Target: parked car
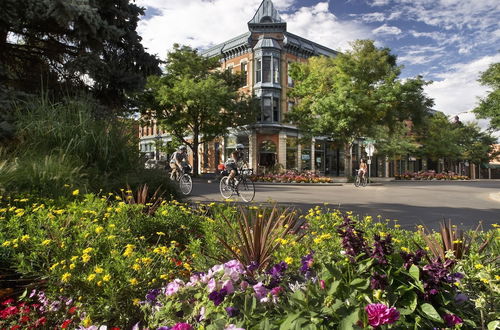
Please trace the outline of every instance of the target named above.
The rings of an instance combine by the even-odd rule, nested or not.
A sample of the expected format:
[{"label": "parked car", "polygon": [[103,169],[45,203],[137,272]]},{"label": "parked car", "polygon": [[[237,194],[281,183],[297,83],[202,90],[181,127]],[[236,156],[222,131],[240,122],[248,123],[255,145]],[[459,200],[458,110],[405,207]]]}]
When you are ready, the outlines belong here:
[{"label": "parked car", "polygon": [[145,169],[160,169],[164,170],[169,169],[169,164],[167,160],[160,160],[152,159],[148,159],[145,163],[144,165]]}]

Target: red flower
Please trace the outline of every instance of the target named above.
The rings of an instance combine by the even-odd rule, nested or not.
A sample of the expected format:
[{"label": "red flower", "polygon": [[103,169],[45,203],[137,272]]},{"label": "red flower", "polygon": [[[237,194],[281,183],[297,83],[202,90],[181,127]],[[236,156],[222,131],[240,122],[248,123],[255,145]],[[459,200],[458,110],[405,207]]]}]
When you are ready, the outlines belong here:
[{"label": "red flower", "polygon": [[21,328],[21,326],[20,325],[17,325],[13,326],[9,329],[12,330],[16,330]]},{"label": "red flower", "polygon": [[14,302],[14,299],[12,298],[11,298],[4,300],[2,303],[2,305],[8,305]]},{"label": "red flower", "polygon": [[0,311],[0,318],[5,319],[12,315],[14,315],[18,313],[19,311],[17,307],[13,306],[10,306],[4,309],[5,310]]},{"label": "red flower", "polygon": [[120,330],[120,328],[118,327],[113,327],[109,330]]},{"label": "red flower", "polygon": [[68,319],[64,321],[61,326],[62,329],[66,329],[72,321],[73,320]]},{"label": "red flower", "polygon": [[42,317],[40,318],[35,322],[35,326],[38,327],[40,325],[45,325],[45,324],[47,321],[46,317]]},{"label": "red flower", "polygon": [[77,308],[78,307],[75,306],[71,307],[68,311],[69,314],[74,314],[76,312]]},{"label": "red flower", "polygon": [[20,322],[23,323],[27,323],[29,320],[30,319],[29,316],[25,315],[21,317]]}]

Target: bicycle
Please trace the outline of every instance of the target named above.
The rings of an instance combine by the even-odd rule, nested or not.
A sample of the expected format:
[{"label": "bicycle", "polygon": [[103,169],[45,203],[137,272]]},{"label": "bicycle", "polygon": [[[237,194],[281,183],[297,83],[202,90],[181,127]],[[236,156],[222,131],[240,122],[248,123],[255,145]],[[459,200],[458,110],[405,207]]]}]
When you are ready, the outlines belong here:
[{"label": "bicycle", "polygon": [[245,202],[250,202],[254,199],[255,193],[255,187],[253,182],[248,176],[252,175],[253,171],[252,169],[239,169],[238,174],[230,181],[229,176],[225,176],[221,178],[220,183],[220,191],[223,198],[228,199],[234,195],[238,196]]},{"label": "bicycle", "polygon": [[188,195],[191,193],[193,184],[192,179],[189,173],[191,172],[191,166],[188,164],[182,167],[180,174],[176,172],[176,178],[173,178],[171,174],[171,180],[176,181],[182,194],[184,195]]},{"label": "bicycle", "polygon": [[368,180],[365,174],[362,176],[359,175],[359,170],[356,170],[356,174],[357,173],[355,178],[354,185],[357,187],[361,187],[359,186],[366,187],[368,184]]}]

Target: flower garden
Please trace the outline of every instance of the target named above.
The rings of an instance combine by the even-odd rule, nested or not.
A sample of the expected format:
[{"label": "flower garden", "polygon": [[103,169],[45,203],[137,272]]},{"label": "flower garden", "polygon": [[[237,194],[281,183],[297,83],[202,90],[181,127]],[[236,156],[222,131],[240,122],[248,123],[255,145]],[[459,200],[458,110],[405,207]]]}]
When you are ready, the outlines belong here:
[{"label": "flower garden", "polygon": [[419,172],[406,172],[402,174],[396,174],[395,177],[396,180],[471,180],[468,176],[459,175],[453,172],[441,173],[437,173],[434,171],[421,171]]},{"label": "flower garden", "polygon": [[0,260],[2,267],[0,282],[0,329],[54,328],[71,329],[96,329],[104,324],[109,329],[288,329],[445,329],[494,329],[500,326],[500,269],[498,265],[500,231],[497,227],[463,233],[451,224],[443,225],[440,232],[429,232],[420,226],[412,230],[401,229],[397,220],[357,216],[331,209],[326,205],[316,207],[303,214],[293,210],[252,206],[243,208],[233,204],[219,203],[187,205],[174,201],[149,200],[141,204],[135,202],[130,190],[119,194],[83,195],[76,189],[63,199],[56,200],[26,196],[0,198]]},{"label": "flower garden", "polygon": [[311,171],[300,172],[289,170],[284,173],[278,174],[274,174],[256,175],[252,177],[253,180],[259,182],[289,183],[332,183],[333,179],[330,177],[319,176],[319,175]]}]

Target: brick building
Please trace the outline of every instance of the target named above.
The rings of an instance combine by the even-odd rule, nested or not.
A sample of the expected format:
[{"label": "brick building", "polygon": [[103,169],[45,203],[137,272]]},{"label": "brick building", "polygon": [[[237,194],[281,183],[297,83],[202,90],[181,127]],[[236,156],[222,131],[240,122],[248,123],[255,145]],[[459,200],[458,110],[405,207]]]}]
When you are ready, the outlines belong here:
[{"label": "brick building", "polygon": [[[291,33],[287,31],[287,26],[270,0],[263,0],[252,19],[248,23],[248,32],[201,52],[204,56],[217,56],[221,58],[221,68],[235,72],[243,72],[246,79],[246,85],[242,87],[243,91],[254,94],[261,101],[261,113],[256,123],[249,130],[235,129],[227,136],[202,146],[200,152],[200,168],[202,172],[213,172],[218,164],[224,161],[238,143],[244,144],[250,166],[260,172],[270,168],[282,167],[286,169],[312,170],[331,175],[343,175],[343,148],[323,138],[316,138],[306,143],[299,144],[300,133],[295,126],[285,121],[285,113],[293,107],[294,102],[287,97],[288,89],[294,85],[288,73],[290,64],[294,62],[303,62],[312,56],[336,56],[336,51]],[[141,151],[154,153],[156,142],[160,139],[168,140],[168,135],[153,127],[141,129]]]}]

